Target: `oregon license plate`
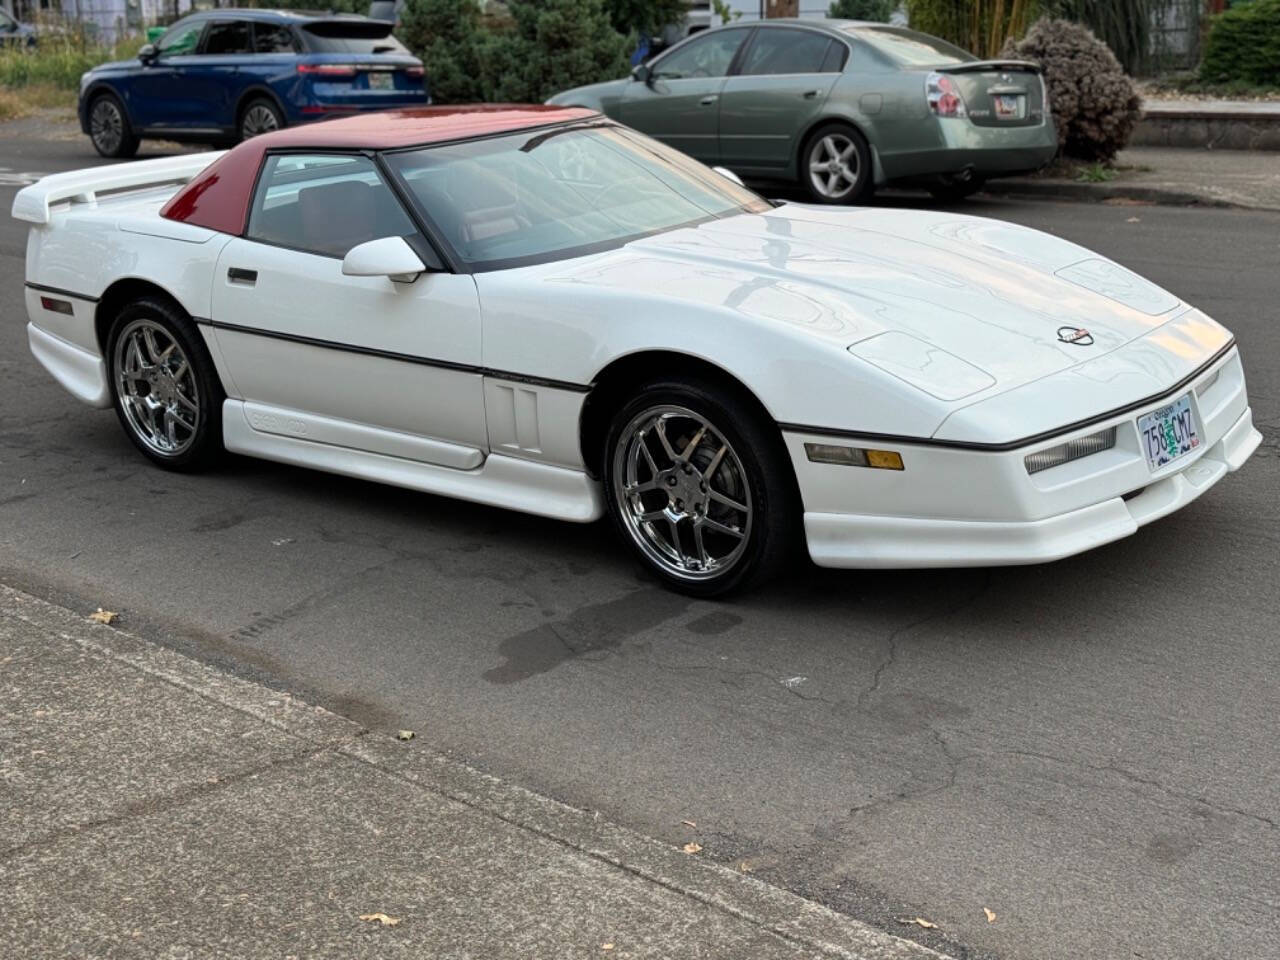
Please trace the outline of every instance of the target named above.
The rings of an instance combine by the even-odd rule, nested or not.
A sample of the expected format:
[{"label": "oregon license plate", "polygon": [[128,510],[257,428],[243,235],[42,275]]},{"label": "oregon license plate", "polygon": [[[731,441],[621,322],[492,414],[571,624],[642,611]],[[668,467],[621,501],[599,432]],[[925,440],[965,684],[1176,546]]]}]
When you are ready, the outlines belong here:
[{"label": "oregon license plate", "polygon": [[1141,416],[1138,420],[1139,435],[1150,469],[1154,471],[1198,448],[1200,440],[1189,393],[1168,405]]},{"label": "oregon license plate", "polygon": [[389,72],[368,72],[369,88],[377,90],[388,90],[393,88],[393,75]]},{"label": "oregon license plate", "polygon": [[1002,119],[1021,119],[1023,114],[1023,107],[1024,99],[1022,95],[1014,94],[994,95],[994,111],[997,118]]}]

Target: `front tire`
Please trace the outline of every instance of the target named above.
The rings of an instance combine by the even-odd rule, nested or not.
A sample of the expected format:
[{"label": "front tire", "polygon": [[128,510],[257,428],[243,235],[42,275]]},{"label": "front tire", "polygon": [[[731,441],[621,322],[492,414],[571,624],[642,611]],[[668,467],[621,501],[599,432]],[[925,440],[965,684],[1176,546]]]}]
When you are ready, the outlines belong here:
[{"label": "front tire", "polygon": [[107,354],[113,404],[124,431],[143,454],[159,466],[173,470],[191,470],[207,465],[222,452],[221,412],[225,394],[205,344],[191,320],[171,302],[155,297],[144,297],[125,306],[116,318],[108,335]]},{"label": "front tire", "polygon": [[251,100],[241,111],[238,126],[239,139],[243,141],[259,135],[281,129],[286,125],[283,114],[273,101],[262,97]]},{"label": "front tire", "polygon": [[792,553],[800,520],[793,476],[777,431],[755,412],[752,399],[713,383],[690,378],[664,378],[643,384],[612,419],[605,447],[604,478],[610,513],[618,530],[647,568],[671,589],[699,597],[719,596],[758,583],[777,573]]},{"label": "front tire", "polygon": [[133,132],[126,112],[121,102],[114,94],[103,92],[95,96],[89,107],[89,130],[91,141],[96,151],[103,157],[122,159],[133,157],[139,148],[140,140]]},{"label": "front tire", "polygon": [[861,133],[849,125],[841,123],[830,123],[815,129],[806,140],[800,156],[801,182],[812,201],[825,204],[850,204],[869,199],[874,190],[874,181],[870,148]]}]

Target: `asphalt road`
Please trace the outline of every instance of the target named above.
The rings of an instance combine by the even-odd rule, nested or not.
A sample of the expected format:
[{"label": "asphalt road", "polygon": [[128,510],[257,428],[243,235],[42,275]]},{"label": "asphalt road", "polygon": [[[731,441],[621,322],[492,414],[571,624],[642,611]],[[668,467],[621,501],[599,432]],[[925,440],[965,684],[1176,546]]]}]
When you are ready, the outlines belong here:
[{"label": "asphalt road", "polygon": [[[992,202],[970,202],[965,210],[1037,226],[1087,244],[1149,276],[1227,323],[1238,335],[1264,446],[1245,469],[1178,514],[1084,557],[1031,568],[905,573],[827,572],[804,567],[782,582],[730,603],[695,602],[664,592],[643,576],[603,524],[581,528],[241,458],[201,477],[151,469],[125,440],[112,413],[82,408],[41,371],[26,349],[21,293],[25,228],[8,219],[0,225],[0,581],[78,607],[120,610],[128,627],[205,660],[304,695],[381,729],[413,728],[431,744],[492,772],[677,844],[696,839],[711,857],[963,958],[1255,958],[1280,956],[1280,650],[1280,216],[1220,210]],[[93,162],[86,143],[9,138],[0,144],[1,185],[16,172],[63,170]],[[939,924],[937,934],[898,922],[918,915]],[[15,188],[0,186],[6,211]]]}]

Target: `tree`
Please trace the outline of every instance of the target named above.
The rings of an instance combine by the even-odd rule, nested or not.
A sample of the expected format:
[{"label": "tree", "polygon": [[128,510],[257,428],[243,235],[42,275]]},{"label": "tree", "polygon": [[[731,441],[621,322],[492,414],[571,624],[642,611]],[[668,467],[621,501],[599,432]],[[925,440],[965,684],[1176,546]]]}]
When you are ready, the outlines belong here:
[{"label": "tree", "polygon": [[481,80],[480,51],[484,40],[480,20],[480,8],[477,0],[407,0],[401,16],[401,26],[398,34],[407,47],[426,64],[428,88],[434,101],[445,103],[477,102],[487,99]]},{"label": "tree", "polygon": [[684,0],[605,0],[604,7],[616,32],[625,35],[632,33],[654,36],[659,35],[665,26],[682,24],[688,12],[688,3]]},{"label": "tree", "polygon": [[834,0],[828,10],[827,16],[831,18],[878,22],[888,22],[893,9],[894,0]]},{"label": "tree", "polygon": [[508,31],[490,33],[480,47],[482,83],[491,101],[541,102],[563,89],[623,77],[629,71],[628,52],[635,47],[635,36],[617,33],[601,0],[507,0],[514,26]]}]

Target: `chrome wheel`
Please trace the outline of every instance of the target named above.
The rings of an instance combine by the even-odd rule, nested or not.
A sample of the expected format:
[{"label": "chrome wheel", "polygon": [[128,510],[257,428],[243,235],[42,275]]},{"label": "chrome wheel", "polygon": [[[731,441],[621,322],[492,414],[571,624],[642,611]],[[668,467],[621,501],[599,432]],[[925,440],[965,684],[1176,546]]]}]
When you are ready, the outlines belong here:
[{"label": "chrome wheel", "polygon": [[201,417],[200,398],[194,369],[178,342],[160,323],[147,319],[135,319],[123,329],[116,341],[114,353],[114,372],[118,401],[125,420],[135,437],[151,451],[163,457],[176,457],[188,450],[195,440]]},{"label": "chrome wheel", "polygon": [[840,200],[850,195],[857,185],[860,168],[859,154],[856,145],[848,135],[833,131],[815,141],[809,150],[808,163],[809,176],[813,189],[822,197],[832,200]]},{"label": "chrome wheel", "polygon": [[639,413],[618,436],[613,456],[613,491],[625,529],[646,556],[668,574],[684,580],[706,580],[723,574],[744,559],[752,529],[753,503],[743,463],[723,433],[704,417],[685,407],[662,404]]},{"label": "chrome wheel", "polygon": [[280,129],[280,122],[276,113],[269,105],[262,103],[254,103],[245,113],[241,122],[241,139],[248,139],[261,134]]},{"label": "chrome wheel", "polygon": [[90,135],[96,148],[105,155],[113,155],[119,150],[124,138],[124,119],[119,106],[110,96],[101,96],[93,104],[90,116]]}]

